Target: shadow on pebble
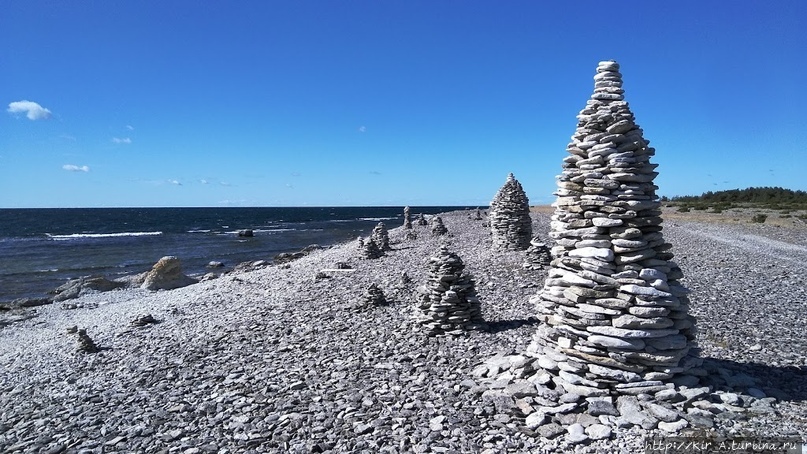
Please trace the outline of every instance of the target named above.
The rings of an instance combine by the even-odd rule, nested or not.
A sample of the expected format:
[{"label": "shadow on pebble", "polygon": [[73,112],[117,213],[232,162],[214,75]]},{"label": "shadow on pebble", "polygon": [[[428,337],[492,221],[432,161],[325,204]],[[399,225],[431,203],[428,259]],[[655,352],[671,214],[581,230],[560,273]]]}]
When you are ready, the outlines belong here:
[{"label": "shadow on pebble", "polygon": [[776,366],[753,362],[741,362],[730,360],[711,358],[704,358],[703,366],[710,374],[702,379],[706,384],[714,386],[718,390],[724,390],[741,389],[745,393],[757,398],[772,397],[782,401],[807,401],[807,366]]},{"label": "shadow on pebble", "polygon": [[490,321],[486,321],[488,328],[486,331],[490,333],[497,333],[513,329],[517,329],[523,326],[532,326],[538,323],[537,319],[533,317],[528,317],[530,318],[524,319]]}]

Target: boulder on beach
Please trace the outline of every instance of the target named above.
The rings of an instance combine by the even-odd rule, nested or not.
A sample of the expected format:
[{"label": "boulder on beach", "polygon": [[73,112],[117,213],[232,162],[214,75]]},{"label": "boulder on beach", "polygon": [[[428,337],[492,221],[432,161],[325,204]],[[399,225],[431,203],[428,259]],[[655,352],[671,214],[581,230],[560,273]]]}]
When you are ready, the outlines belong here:
[{"label": "boulder on beach", "polygon": [[54,295],[51,300],[58,302],[76,298],[90,292],[104,292],[123,287],[125,283],[112,281],[100,276],[86,276],[75,279],[72,279],[48,293]]},{"label": "boulder on beach", "polygon": [[254,237],[254,231],[251,229],[243,229],[238,231],[237,232],[237,236],[240,237]]},{"label": "boulder on beach", "polygon": [[182,287],[199,282],[197,280],[182,273],[180,260],[174,256],[165,256],[156,263],[149,272],[145,273],[144,279],[140,287],[149,290],[168,290]]}]

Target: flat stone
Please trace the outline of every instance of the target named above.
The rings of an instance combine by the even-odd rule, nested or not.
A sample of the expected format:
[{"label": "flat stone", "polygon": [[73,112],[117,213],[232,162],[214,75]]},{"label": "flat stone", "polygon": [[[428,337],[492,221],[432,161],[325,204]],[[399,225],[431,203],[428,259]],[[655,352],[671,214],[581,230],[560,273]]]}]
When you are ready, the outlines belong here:
[{"label": "flat stone", "polygon": [[687,427],[689,424],[686,419],[680,419],[673,422],[659,422],[658,427],[659,429],[669,433],[676,433]]},{"label": "flat stone", "polygon": [[676,421],[680,418],[680,414],[675,411],[658,404],[650,402],[645,405],[645,408],[648,412],[652,416],[661,421],[669,423]]},{"label": "flat stone", "polygon": [[654,429],[659,421],[643,411],[636,397],[632,396],[621,396],[617,398],[617,408],[622,418],[634,425],[638,425],[647,430]]},{"label": "flat stone", "polygon": [[642,317],[638,317],[634,315],[626,314],[612,319],[612,325],[617,328],[636,329],[658,329],[669,328],[676,323],[665,317],[652,317],[648,318]]},{"label": "flat stone", "polygon": [[589,247],[585,247],[570,251],[568,256],[575,257],[588,257],[600,259],[609,262],[614,260],[614,252],[610,249]]},{"label": "flat stone", "polygon": [[605,227],[607,228],[621,226],[623,223],[623,221],[619,219],[603,218],[593,218],[592,221],[593,225],[597,227]]},{"label": "flat stone", "polygon": [[534,430],[540,426],[544,425],[547,422],[548,418],[546,414],[542,412],[534,412],[526,417],[525,422],[526,427],[532,430]]},{"label": "flat stone", "polygon": [[679,334],[679,331],[674,329],[657,329],[639,330],[625,329],[608,326],[587,326],[586,330],[593,333],[607,335],[605,336],[617,337],[627,339],[636,339],[659,338],[667,336]]},{"label": "flat stone", "polygon": [[592,424],[586,428],[585,433],[593,440],[610,439],[612,432],[610,428],[602,424]]},{"label": "flat stone", "polygon": [[627,284],[629,285],[624,285],[619,288],[620,291],[634,295],[655,298],[668,298],[673,296],[672,294],[667,292],[661,291],[652,287],[648,287],[631,284]]},{"label": "flat stone", "polygon": [[587,340],[595,345],[612,348],[628,350],[641,350],[645,348],[645,342],[640,339],[626,339],[601,335],[590,335]]},{"label": "flat stone", "polygon": [[580,424],[573,424],[567,428],[566,440],[570,443],[576,444],[584,442],[588,440],[588,436],[585,432],[585,428]]},{"label": "flat stone", "polygon": [[624,383],[637,382],[642,381],[642,377],[638,373],[602,366],[595,364],[589,364],[588,368],[591,373],[604,377],[616,380]]},{"label": "flat stone", "polygon": [[614,416],[619,416],[619,413],[616,408],[612,403],[602,400],[592,400],[588,402],[587,414],[588,413],[593,416],[609,415]]},{"label": "flat stone", "polygon": [[562,426],[556,423],[550,423],[539,426],[536,431],[541,437],[550,439],[554,438],[566,431]]},{"label": "flat stone", "polygon": [[645,340],[647,345],[659,350],[677,350],[685,348],[688,342],[685,336],[680,334],[658,338]]}]

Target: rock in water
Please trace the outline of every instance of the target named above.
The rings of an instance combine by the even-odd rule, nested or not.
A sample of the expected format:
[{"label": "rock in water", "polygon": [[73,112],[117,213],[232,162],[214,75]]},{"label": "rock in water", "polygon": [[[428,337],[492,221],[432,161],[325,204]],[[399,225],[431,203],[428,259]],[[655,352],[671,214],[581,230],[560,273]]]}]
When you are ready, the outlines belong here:
[{"label": "rock in water", "polygon": [[459,329],[478,329],[482,327],[483,321],[481,311],[481,303],[476,293],[474,280],[470,275],[464,272],[464,265],[460,257],[450,251],[444,246],[439,249],[438,253],[428,260],[429,275],[426,284],[419,289],[418,306],[423,315],[419,321],[430,334],[438,334]]},{"label": "rock in water", "polygon": [[532,223],[529,211],[529,201],[520,183],[515,178],[510,172],[505,183],[499,190],[491,203],[489,217],[489,222],[492,234],[493,246],[495,250],[524,250],[528,248],[532,234]]},{"label": "rock in water", "polygon": [[167,256],[160,259],[146,275],[141,287],[150,290],[168,290],[182,287],[196,283],[197,280],[187,276],[182,273],[180,260],[174,256]]}]

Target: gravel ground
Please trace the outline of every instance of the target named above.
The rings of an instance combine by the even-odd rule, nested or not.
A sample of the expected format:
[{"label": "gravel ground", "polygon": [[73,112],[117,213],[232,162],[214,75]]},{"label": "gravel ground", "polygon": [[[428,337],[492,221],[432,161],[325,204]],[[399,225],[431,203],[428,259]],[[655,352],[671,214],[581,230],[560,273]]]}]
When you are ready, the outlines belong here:
[{"label": "gravel ground", "polygon": [[[229,273],[221,278],[170,291],[122,290],[83,296],[72,311],[53,305],[32,309],[36,316],[0,328],[0,452],[173,452],[190,453],[273,452],[563,452],[568,446],[536,436],[483,400],[471,371],[493,355],[522,352],[531,340],[535,322],[528,299],[542,287],[546,272],[523,269],[524,252],[491,252],[488,229],[464,212],[442,215],[450,236],[435,239],[425,227],[415,227],[418,239],[407,239],[402,228],[390,230],[393,250],[378,260],[359,260],[355,242],[315,252],[290,264]],[[718,429],[726,434],[807,435],[807,291],[801,265],[807,262],[807,230],[755,225],[693,223],[677,220],[666,223],[664,232],[692,291],[692,311],[698,319],[699,342],[708,363],[752,377],[766,394],[780,398],[773,413],[717,419]],[[415,291],[426,279],[425,261],[443,242],[459,254],[474,277],[490,331],[457,336],[427,337],[413,324]],[[616,439],[575,447],[578,452],[636,452],[648,433],[633,429],[616,433]],[[389,304],[369,309],[357,309],[360,297],[372,282],[381,286]],[[85,329],[102,351],[90,355],[77,351],[77,336],[66,331],[74,325]],[[549,215],[533,212],[535,234],[547,238]],[[136,328],[129,323],[141,314],[151,314],[159,323]],[[314,278],[320,270],[336,268],[338,262],[347,262],[355,271],[326,271],[323,278]],[[402,286],[400,276],[406,270],[413,283]]]}]

